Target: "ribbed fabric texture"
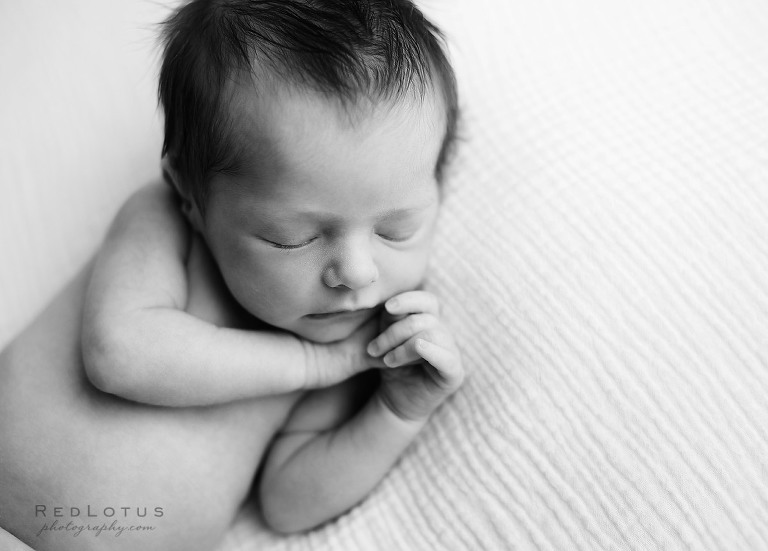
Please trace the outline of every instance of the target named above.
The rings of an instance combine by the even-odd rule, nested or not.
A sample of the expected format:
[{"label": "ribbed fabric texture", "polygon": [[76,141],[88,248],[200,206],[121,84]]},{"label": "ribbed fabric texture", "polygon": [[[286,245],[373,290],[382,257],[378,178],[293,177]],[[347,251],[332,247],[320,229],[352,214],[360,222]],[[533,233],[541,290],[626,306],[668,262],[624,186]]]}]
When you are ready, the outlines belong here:
[{"label": "ribbed fabric texture", "polygon": [[458,0],[426,3],[425,8],[447,29],[460,82],[464,117],[459,155],[451,171],[429,285],[442,299],[445,320],[454,328],[471,375],[464,388],[435,415],[426,430],[368,499],[337,522],[303,537],[276,538],[259,528],[253,511],[245,511],[220,551],[507,549],[534,550],[766,550],[768,541],[768,2],[754,0],[579,1]]}]

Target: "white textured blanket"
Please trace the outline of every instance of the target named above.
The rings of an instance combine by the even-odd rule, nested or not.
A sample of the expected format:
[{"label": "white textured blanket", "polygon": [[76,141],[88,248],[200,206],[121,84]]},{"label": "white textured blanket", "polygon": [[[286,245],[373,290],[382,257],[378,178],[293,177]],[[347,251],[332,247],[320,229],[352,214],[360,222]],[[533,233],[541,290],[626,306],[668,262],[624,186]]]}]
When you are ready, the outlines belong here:
[{"label": "white textured blanket", "polygon": [[[442,297],[445,316],[457,333],[471,375],[461,392],[444,406],[390,474],[365,502],[336,522],[308,535],[281,538],[260,529],[253,511],[244,511],[219,551],[449,549],[683,549],[768,550],[768,3],[763,0],[474,0],[425,0],[422,5],[446,29],[459,75],[464,113],[461,148],[450,177],[429,286]],[[90,253],[121,198],[156,172],[159,134],[152,101],[151,32],[142,29],[163,14],[155,5],[78,0],[63,7],[3,4],[0,8],[0,154],[0,242],[6,263],[0,272],[0,344],[8,338]]]}]

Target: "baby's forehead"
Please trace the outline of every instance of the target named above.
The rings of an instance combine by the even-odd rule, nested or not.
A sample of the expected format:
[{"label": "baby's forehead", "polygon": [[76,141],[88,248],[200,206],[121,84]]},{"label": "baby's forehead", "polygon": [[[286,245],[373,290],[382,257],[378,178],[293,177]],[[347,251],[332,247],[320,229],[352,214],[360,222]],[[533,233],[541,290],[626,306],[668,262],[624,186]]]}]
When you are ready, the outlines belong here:
[{"label": "baby's forehead", "polygon": [[[435,169],[445,134],[446,116],[438,97],[406,98],[398,102],[370,102],[364,105],[346,106],[321,94],[295,90],[266,94],[244,87],[233,92],[231,107],[233,148],[238,149],[237,169],[220,177],[233,183],[233,208],[251,198],[257,211],[265,209],[334,212],[340,216],[357,211],[371,218],[379,216],[377,208],[394,211],[410,208],[434,200]],[[212,187],[222,190],[230,186],[218,183]]]},{"label": "baby's forehead", "polygon": [[[249,83],[240,83],[231,89],[228,105],[228,148],[234,165],[246,172],[257,172],[260,168],[257,164],[265,162],[279,162],[287,150],[293,157],[303,149],[309,154],[312,150],[322,150],[323,142],[336,140],[341,135],[354,136],[355,140],[366,141],[388,129],[394,137],[403,126],[411,126],[426,142],[445,141],[447,124],[447,114],[441,94],[430,92],[423,95],[412,94],[394,98],[375,98],[361,97],[352,102],[315,91],[277,83],[255,86]],[[315,159],[320,164],[323,159]]]},{"label": "baby's forehead", "polygon": [[405,111],[411,116],[438,126],[445,124],[447,117],[447,106],[443,94],[432,86],[422,89],[414,85],[400,92],[375,91],[355,94],[348,97],[339,93],[330,93],[310,87],[284,81],[278,78],[266,76],[255,81],[252,75],[232,80],[225,93],[229,98],[227,109],[233,128],[260,121],[278,114],[300,110],[310,112],[334,113],[338,122],[351,128],[372,119],[382,122],[391,117]]}]

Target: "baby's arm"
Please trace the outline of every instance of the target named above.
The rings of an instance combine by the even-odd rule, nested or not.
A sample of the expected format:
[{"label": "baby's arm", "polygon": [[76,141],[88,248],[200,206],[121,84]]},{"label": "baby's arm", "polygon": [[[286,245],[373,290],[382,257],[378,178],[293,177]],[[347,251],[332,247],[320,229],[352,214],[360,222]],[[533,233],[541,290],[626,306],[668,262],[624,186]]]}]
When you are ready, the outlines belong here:
[{"label": "baby's arm", "polygon": [[[162,184],[153,184],[140,190],[126,202],[113,223],[96,260],[86,299],[82,340],[83,358],[88,378],[101,390],[136,401],[158,405],[183,406],[203,405],[332,385],[367,367],[370,363],[365,354],[365,341],[374,329],[370,324],[342,343],[331,345],[316,345],[284,332],[238,329],[250,320],[228,294],[213,263],[204,258],[204,247],[197,243],[179,211],[172,189]],[[213,313],[211,319],[204,321],[185,312],[190,298],[209,303],[205,309]],[[188,284],[188,269],[207,281],[193,289]]]},{"label": "baby's arm", "polygon": [[381,382],[364,405],[355,413],[356,400],[353,393],[369,394],[354,379],[336,387],[308,394],[296,408],[284,430],[275,441],[266,460],[259,487],[261,506],[265,520],[275,530],[286,533],[310,529],[343,513],[366,496],[386,474],[425,424],[432,411],[461,385],[464,375],[461,359],[452,337],[437,318],[437,302],[433,295],[421,290],[401,294],[387,302],[387,311],[398,320],[374,340],[377,355],[386,353],[385,363],[394,368],[381,370]]}]

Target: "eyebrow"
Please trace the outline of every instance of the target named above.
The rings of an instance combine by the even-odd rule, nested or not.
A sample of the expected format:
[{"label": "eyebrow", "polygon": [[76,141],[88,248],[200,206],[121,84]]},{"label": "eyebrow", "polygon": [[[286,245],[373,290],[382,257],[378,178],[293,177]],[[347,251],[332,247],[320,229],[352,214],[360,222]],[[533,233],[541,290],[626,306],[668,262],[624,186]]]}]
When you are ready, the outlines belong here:
[{"label": "eyebrow", "polygon": [[[380,219],[393,218],[411,215],[424,211],[431,207],[438,201],[436,200],[430,200],[414,206],[399,208],[394,208],[375,213],[375,218]],[[333,215],[329,216],[324,212],[320,212],[313,210],[298,210],[291,213],[294,216],[305,216],[314,220],[325,221],[332,221],[339,218]]]},{"label": "eyebrow", "polygon": [[379,217],[383,218],[409,214],[425,210],[429,208],[435,204],[438,200],[430,200],[415,206],[410,207],[389,209],[389,210],[379,213]]}]

